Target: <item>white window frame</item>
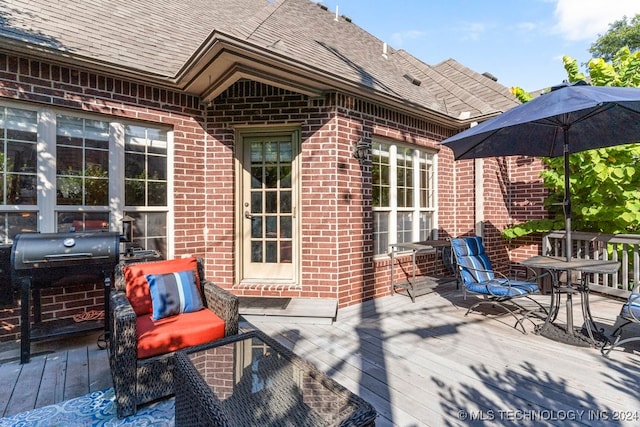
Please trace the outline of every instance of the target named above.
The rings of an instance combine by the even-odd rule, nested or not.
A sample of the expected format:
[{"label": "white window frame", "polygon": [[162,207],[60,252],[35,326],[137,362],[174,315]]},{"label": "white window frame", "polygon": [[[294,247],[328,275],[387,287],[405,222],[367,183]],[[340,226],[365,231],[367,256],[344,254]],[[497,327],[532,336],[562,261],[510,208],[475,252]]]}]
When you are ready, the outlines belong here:
[{"label": "white window frame", "polygon": [[[171,128],[157,124],[150,124],[113,117],[66,110],[61,108],[43,107],[2,100],[0,107],[34,111],[38,113],[37,133],[37,183],[38,197],[36,205],[0,205],[0,212],[38,212],[37,231],[44,233],[55,233],[57,229],[57,213],[61,211],[94,212],[104,212],[109,213],[110,222],[109,227],[110,231],[122,232],[122,221],[124,212],[165,212],[167,225],[167,250],[166,257],[173,257],[174,246],[172,229],[174,224],[173,211],[173,167],[174,163],[173,152],[173,132]],[[56,118],[57,114],[109,122],[109,203],[108,207],[96,206],[82,206],[56,205]],[[124,173],[125,168],[124,129],[127,124],[161,129],[167,131],[167,205],[162,207],[150,206],[139,207],[124,205],[125,184]]]},{"label": "white window frame", "polygon": [[[397,219],[400,212],[410,212],[413,216],[410,241],[426,240],[420,236],[420,214],[425,213],[430,213],[432,218],[432,227],[428,239],[437,239],[438,221],[438,207],[437,202],[438,198],[437,165],[437,151],[422,147],[412,146],[385,139],[375,138],[371,154],[378,154],[377,149],[378,143],[389,147],[389,207],[372,207],[373,212],[385,212],[389,214],[387,236],[389,248],[386,253],[374,253],[375,257],[389,256],[391,245],[398,243],[398,223]],[[413,184],[413,207],[398,207],[398,148],[413,150],[412,174]],[[432,176],[424,178],[431,184],[427,197],[431,199],[424,208],[420,207],[421,185],[420,165],[424,162],[430,163]],[[374,251],[378,245],[374,243]],[[376,234],[374,229],[374,240]]]}]

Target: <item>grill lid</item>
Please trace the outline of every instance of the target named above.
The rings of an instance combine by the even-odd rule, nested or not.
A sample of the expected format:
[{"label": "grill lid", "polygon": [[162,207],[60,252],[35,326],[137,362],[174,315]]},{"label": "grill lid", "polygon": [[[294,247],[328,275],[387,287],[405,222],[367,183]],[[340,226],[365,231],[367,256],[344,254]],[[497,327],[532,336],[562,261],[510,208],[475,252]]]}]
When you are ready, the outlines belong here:
[{"label": "grill lid", "polygon": [[16,270],[35,269],[72,266],[76,265],[117,264],[119,257],[119,249],[120,235],[116,232],[75,232],[73,233],[28,233],[18,234],[14,239],[11,257],[12,266]]}]

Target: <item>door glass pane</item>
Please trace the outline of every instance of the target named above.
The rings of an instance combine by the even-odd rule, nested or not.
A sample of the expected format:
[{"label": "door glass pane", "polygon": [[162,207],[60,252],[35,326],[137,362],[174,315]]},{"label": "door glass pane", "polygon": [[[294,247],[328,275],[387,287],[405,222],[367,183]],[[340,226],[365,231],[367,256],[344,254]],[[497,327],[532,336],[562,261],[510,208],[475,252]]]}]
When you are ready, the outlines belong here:
[{"label": "door glass pane", "polygon": [[264,161],[268,163],[274,163],[278,161],[278,150],[279,146],[278,142],[268,142],[264,144]]},{"label": "door glass pane", "polygon": [[289,191],[283,191],[281,192],[280,203],[280,212],[283,213],[291,213],[292,211],[292,193]]},{"label": "door glass pane", "polygon": [[260,165],[260,167],[252,167],[251,170],[251,188],[262,188],[263,173],[263,169]]},{"label": "door glass pane", "polygon": [[275,191],[270,191],[265,193],[266,201],[265,213],[277,213],[278,211],[278,193]]},{"label": "door glass pane", "polygon": [[268,216],[264,219],[266,220],[266,237],[269,238],[276,238],[278,237],[277,226],[277,217],[275,216]]},{"label": "door glass pane", "polygon": [[292,143],[288,142],[281,142],[279,145],[279,156],[280,162],[284,163],[288,163],[292,162],[293,159],[292,154]]},{"label": "door glass pane", "polygon": [[265,177],[264,184],[266,188],[277,188],[279,183],[278,170],[277,166],[268,166],[264,168],[265,173]]},{"label": "door glass pane", "polygon": [[262,217],[258,216],[259,217],[255,217],[251,218],[251,234],[252,238],[262,238],[263,234],[262,227]]},{"label": "door glass pane", "polygon": [[291,170],[292,170],[290,165],[286,165],[288,166],[282,166],[281,169],[281,178],[280,187],[283,188],[291,188],[292,183]]},{"label": "door glass pane", "polygon": [[261,263],[263,261],[262,246],[262,242],[257,242],[255,241],[251,243],[251,262],[257,263]]},{"label": "door glass pane", "polygon": [[281,245],[280,250],[280,262],[283,263],[291,263],[292,261],[292,242],[290,241],[284,241],[279,245]]},{"label": "door glass pane", "polygon": [[251,213],[261,213],[263,212],[262,203],[263,193],[261,192],[252,192],[251,195]]},{"label": "door glass pane", "polygon": [[265,245],[266,246],[265,261],[267,263],[274,263],[278,262],[278,257],[277,242],[269,241],[267,241]]},{"label": "door glass pane", "polygon": [[280,224],[280,237],[286,239],[290,239],[292,236],[292,218],[290,217],[281,217]]}]

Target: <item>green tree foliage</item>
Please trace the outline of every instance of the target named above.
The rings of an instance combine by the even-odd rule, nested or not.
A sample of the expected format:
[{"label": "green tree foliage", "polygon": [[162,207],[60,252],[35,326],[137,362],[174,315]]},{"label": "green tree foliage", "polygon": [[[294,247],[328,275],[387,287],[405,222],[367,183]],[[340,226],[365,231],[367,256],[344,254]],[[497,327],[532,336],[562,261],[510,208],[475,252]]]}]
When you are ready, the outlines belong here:
[{"label": "green tree foliage", "polygon": [[[640,159],[640,144],[629,144],[602,149],[591,150],[570,155],[570,178],[573,228],[581,231],[611,233],[640,233],[640,169],[635,168]],[[514,238],[536,232],[544,232],[564,228],[564,215],[561,207],[564,191],[564,163],[562,157],[542,159],[547,168],[540,174],[544,185],[549,191],[549,195],[545,201],[545,206],[550,214],[548,219],[530,221],[510,227],[503,231],[503,235],[508,238]],[[618,51],[609,63],[600,58],[591,60],[588,65],[590,82],[595,86],[617,86],[640,87],[640,50],[633,53],[625,46]],[[585,75],[580,72],[576,60],[566,56],[562,59],[570,82],[585,80]],[[523,102],[527,102],[527,94],[519,88],[512,88],[512,92]]]},{"label": "green tree foliage", "polygon": [[633,52],[640,50],[640,14],[629,20],[626,16],[622,19],[611,24],[605,35],[599,35],[598,39],[592,44],[589,50],[593,58],[602,58],[605,62],[612,61],[618,51],[626,46]]}]

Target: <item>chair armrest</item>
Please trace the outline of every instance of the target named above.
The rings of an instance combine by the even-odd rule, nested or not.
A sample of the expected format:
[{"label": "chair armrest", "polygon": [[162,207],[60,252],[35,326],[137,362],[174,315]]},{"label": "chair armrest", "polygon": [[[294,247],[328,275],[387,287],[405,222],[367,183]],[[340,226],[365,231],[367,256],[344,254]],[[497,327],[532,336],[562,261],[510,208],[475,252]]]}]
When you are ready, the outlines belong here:
[{"label": "chair armrest", "polygon": [[533,282],[549,274],[547,271],[541,274],[537,272],[532,268],[523,264],[516,262],[511,262],[507,263],[500,263],[494,264],[494,268],[497,265],[506,267],[510,273],[506,276],[512,279],[522,281]]},{"label": "chair armrest", "polygon": [[239,300],[237,296],[219,287],[213,283],[207,280],[203,280],[202,283],[206,306],[222,319],[225,323],[225,336],[235,335],[238,333],[239,311]]},{"label": "chair armrest", "polygon": [[[118,347],[127,346],[136,349],[136,321],[137,317],[131,305],[124,292],[115,291],[111,291],[110,298],[110,332],[111,347],[112,351]],[[122,353],[116,352],[117,356]]]},{"label": "chair armrest", "polygon": [[[458,268],[461,273],[463,270],[467,270],[470,272],[484,273],[488,273],[493,274],[494,279],[492,280],[495,285],[500,285],[510,287],[510,281],[508,277],[499,271],[495,270],[489,270],[480,268],[476,268],[469,266],[463,266],[458,263]],[[490,281],[484,282],[479,282],[475,281],[473,282],[481,285],[489,282]],[[491,294],[490,289],[487,289]],[[464,278],[462,281],[464,285]]]},{"label": "chair armrest", "polygon": [[137,354],[136,315],[124,292],[111,291],[110,298],[110,308],[109,361],[114,387],[116,391],[117,404],[119,416],[131,415],[135,411],[136,399],[137,365]]}]

